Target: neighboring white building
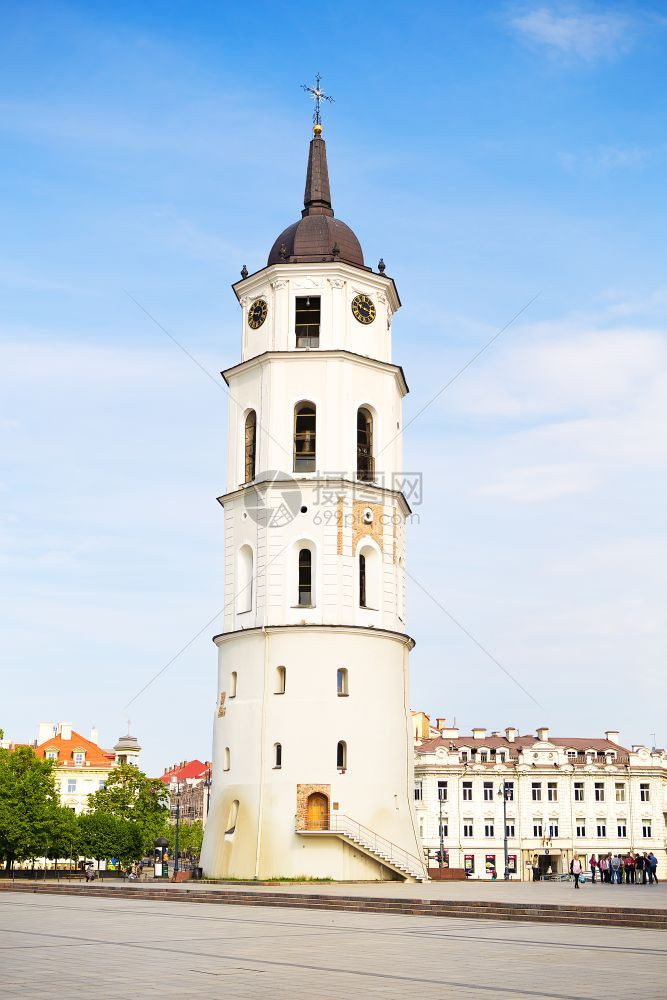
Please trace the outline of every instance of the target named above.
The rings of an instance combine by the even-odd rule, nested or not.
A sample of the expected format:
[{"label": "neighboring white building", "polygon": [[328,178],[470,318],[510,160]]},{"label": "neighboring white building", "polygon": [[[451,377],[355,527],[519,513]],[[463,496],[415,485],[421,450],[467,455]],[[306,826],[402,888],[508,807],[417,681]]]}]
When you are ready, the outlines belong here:
[{"label": "neighboring white building", "polygon": [[[138,766],[141,748],[136,737],[128,734],[120,738],[112,751],[100,747],[98,731],[93,726],[89,738],[84,737],[73,729],[71,723],[41,722],[39,726],[37,740],[30,745],[37,756],[51,760],[55,763],[55,781],[62,805],[68,807],[78,814],[87,811],[88,796],[105,785],[110,772],[119,763],[128,763]],[[3,746],[12,750],[18,745],[3,741]]]},{"label": "neighboring white building", "polygon": [[413,713],[415,748],[415,799],[421,843],[429,856],[429,867],[437,867],[441,815],[447,866],[470,869],[475,877],[489,877],[493,866],[502,879],[504,866],[503,787],[507,788],[507,842],[512,878],[531,878],[535,858],[542,874],[566,872],[574,855],[587,863],[592,854],[654,851],[662,868],[667,868],[667,753],[637,745],[628,750],[620,744],[618,731],[607,731],[604,738],[552,737],[546,727],[539,728],[535,735],[521,735],[510,726],[502,734],[474,728],[468,737],[438,718],[435,728],[423,713]]},{"label": "neighboring white building", "polygon": [[[310,876],[365,879],[422,877],[423,870],[413,807],[413,766],[408,704],[408,654],[414,642],[405,633],[405,521],[411,512],[402,491],[402,397],[408,392],[403,372],[391,359],[391,323],[400,303],[393,279],[366,266],[356,235],[332,214],[325,144],[318,124],[310,146],[303,217],[277,237],[265,267],[233,285],[242,308],[242,361],[223,373],[229,392],[227,491],[220,501],[225,511],[225,630],[214,639],[219,651],[218,701],[214,729],[212,798],[201,858],[206,875],[245,877]],[[373,717],[382,720],[378,732],[369,737]]]}]

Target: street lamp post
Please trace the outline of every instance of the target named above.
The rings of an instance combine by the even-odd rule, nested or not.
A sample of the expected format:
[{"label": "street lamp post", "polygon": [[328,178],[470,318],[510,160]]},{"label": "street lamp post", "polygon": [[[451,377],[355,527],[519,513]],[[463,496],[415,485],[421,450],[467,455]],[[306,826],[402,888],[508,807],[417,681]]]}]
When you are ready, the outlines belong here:
[{"label": "street lamp post", "polygon": [[176,781],[176,819],[175,842],[174,878],[176,876],[179,870],[179,833],[180,811],[180,795],[181,793],[180,782]]},{"label": "street lamp post", "polygon": [[208,767],[207,774],[205,785],[207,793],[206,802],[206,812],[204,820],[204,824],[207,821],[209,813],[210,805],[211,776],[211,769]]},{"label": "street lamp post", "polygon": [[503,831],[504,835],[503,839],[504,859],[504,880],[509,880],[508,853],[507,817],[507,783],[504,778],[499,790],[503,800]]},{"label": "street lamp post", "polygon": [[441,790],[438,788],[439,802],[439,846],[440,844],[438,865],[441,870],[444,864],[444,838],[443,833],[442,812],[443,800]]}]

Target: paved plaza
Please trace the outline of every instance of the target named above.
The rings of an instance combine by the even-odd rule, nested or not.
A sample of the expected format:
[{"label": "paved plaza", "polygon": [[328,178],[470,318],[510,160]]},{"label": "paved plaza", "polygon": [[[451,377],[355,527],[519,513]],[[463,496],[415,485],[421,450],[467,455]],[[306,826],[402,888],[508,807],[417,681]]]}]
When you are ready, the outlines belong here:
[{"label": "paved plaza", "polygon": [[422,1000],[449,998],[544,998],[548,1000],[590,1000],[633,997],[663,998],[667,991],[667,933],[658,931],[423,917],[155,901],[7,892],[0,895],[0,996],[37,998],[58,996],[132,998],[147,996],[338,1000],[349,997],[380,998],[418,997]]}]

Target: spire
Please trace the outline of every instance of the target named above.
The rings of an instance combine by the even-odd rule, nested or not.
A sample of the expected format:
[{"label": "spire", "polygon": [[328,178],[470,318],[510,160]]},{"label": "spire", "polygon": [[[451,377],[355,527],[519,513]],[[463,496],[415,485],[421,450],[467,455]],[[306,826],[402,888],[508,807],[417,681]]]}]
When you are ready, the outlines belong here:
[{"label": "spire", "polygon": [[304,208],[301,216],[318,215],[333,216],[326,152],[326,144],[317,131],[310,143],[304,200]]}]

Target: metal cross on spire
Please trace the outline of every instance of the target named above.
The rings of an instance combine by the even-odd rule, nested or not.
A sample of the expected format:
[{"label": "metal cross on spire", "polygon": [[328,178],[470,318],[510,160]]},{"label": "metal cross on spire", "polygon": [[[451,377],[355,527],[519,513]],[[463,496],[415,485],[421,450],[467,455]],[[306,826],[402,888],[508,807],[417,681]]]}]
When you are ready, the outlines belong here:
[{"label": "metal cross on spire", "polygon": [[318,134],[322,131],[321,114],[321,101],[327,101],[332,103],[335,100],[330,96],[325,94],[320,87],[321,75],[317,72],[315,82],[315,88],[308,85],[302,85],[302,89],[311,95],[315,102],[315,108],[313,116],[314,131]]}]

